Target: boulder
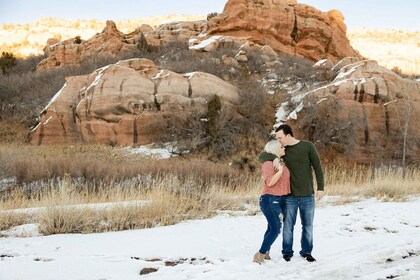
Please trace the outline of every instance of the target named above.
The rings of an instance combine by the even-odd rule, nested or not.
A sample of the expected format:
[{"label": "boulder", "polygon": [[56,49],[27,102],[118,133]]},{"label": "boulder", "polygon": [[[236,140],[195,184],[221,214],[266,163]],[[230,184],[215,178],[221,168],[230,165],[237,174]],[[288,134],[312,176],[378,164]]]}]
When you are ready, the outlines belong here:
[{"label": "boulder", "polygon": [[59,67],[67,67],[69,66],[76,67],[81,65],[82,61],[90,57],[95,57],[99,56],[110,57],[125,53],[134,52],[137,50],[137,46],[126,42],[124,33],[120,32],[113,21],[107,21],[106,26],[101,33],[99,33],[88,40],[78,43],[73,39],[66,40],[48,47],[44,52],[48,57],[40,62],[37,67],[37,71],[47,70]]},{"label": "boulder", "polygon": [[[294,97],[293,102],[283,103],[277,115],[279,123],[290,122],[295,128],[298,138],[311,140],[322,150],[333,151],[359,163],[400,162],[404,153],[408,161],[420,161],[420,128],[416,122],[420,117],[420,83],[412,80],[403,78],[372,60],[364,60],[342,67],[333,81],[327,85],[306,93],[300,93]],[[293,111],[287,110],[292,103],[295,109]]]},{"label": "boulder", "polygon": [[107,21],[106,26],[101,33],[99,33],[87,40],[77,43],[73,38],[60,42],[48,40],[46,48],[44,48],[44,52],[47,57],[38,64],[37,71],[47,70],[62,67],[78,67],[85,59],[93,58],[97,59],[98,56],[107,57],[112,57],[136,53],[139,51],[137,43],[141,40],[145,40],[145,42],[140,42],[149,46],[159,46],[174,42],[178,42],[187,44],[191,36],[195,36],[201,33],[207,26],[206,21],[185,22],[173,22],[161,25],[155,30],[151,27],[144,24],[129,34],[125,34],[118,30],[116,24],[112,21]]},{"label": "boulder", "polygon": [[63,87],[40,114],[40,122],[30,133],[30,143],[37,145],[88,143],[93,144],[126,145],[145,145],[165,139],[165,133],[166,121],[181,114],[188,114],[194,112],[204,116],[207,112],[207,103],[215,95],[219,96],[223,106],[231,108],[238,100],[238,92],[237,88],[215,76],[205,73],[199,72],[180,74],[167,70],[158,68],[150,59],[131,59],[118,62],[99,69],[88,75],[68,77]]},{"label": "boulder", "polygon": [[324,59],[319,61],[313,65],[314,71],[314,75],[316,80],[318,81],[322,81],[329,80],[334,77],[334,72],[332,69],[334,66],[333,62],[327,59]]},{"label": "boulder", "polygon": [[322,12],[310,6],[291,0],[229,0],[225,6],[223,13],[211,19],[208,24],[209,28],[204,39],[213,36],[227,36],[247,38],[260,45],[270,45],[276,52],[297,55],[316,61],[326,59],[336,62],[345,57],[352,56],[361,58],[360,54],[351,47],[346,35],[346,28],[343,15],[338,11]]}]

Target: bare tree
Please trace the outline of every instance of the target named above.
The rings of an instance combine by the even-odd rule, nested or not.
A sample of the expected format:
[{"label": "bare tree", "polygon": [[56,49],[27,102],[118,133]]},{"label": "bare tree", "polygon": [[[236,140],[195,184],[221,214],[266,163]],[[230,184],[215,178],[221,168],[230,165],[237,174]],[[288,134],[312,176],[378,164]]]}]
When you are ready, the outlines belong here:
[{"label": "bare tree", "polygon": [[395,99],[384,104],[384,106],[389,106],[387,105],[393,104],[394,106],[393,107],[395,110],[396,115],[399,128],[401,132],[403,140],[402,155],[402,167],[405,168],[406,164],[406,159],[408,144],[407,146],[407,141],[409,137],[409,123],[411,115],[411,104],[408,99],[405,103],[405,107],[404,118],[402,121],[400,118],[400,113],[397,105],[396,104],[397,100]]}]

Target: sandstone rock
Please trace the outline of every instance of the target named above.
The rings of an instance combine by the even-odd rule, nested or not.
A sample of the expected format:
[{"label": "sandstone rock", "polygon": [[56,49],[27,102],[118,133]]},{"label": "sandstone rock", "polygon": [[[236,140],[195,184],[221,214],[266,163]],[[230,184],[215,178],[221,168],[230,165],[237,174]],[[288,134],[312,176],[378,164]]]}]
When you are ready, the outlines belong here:
[{"label": "sandstone rock", "polygon": [[189,39],[193,36],[197,36],[207,28],[207,22],[202,20],[200,21],[192,21],[194,22],[181,21],[173,22],[161,25],[155,30],[147,31],[143,32],[148,44],[154,46],[159,46],[173,42],[178,42],[187,43]]},{"label": "sandstone rock", "polygon": [[402,132],[404,126],[407,121],[406,113],[409,113],[406,156],[408,161],[420,161],[420,142],[418,138],[420,134],[420,128],[416,122],[420,117],[420,83],[401,77],[389,70],[378,65],[376,61],[368,60],[350,64],[340,69],[335,79],[328,85],[301,95],[302,99],[297,97],[298,105],[295,111],[284,114],[287,104],[283,104],[278,114],[278,120],[288,121],[295,127],[298,138],[313,140],[319,148],[332,149],[359,163],[368,163],[392,161],[401,162],[404,136]]},{"label": "sandstone rock", "polygon": [[242,50],[238,52],[235,56],[235,60],[237,60],[239,62],[246,62],[248,61],[248,57],[246,56],[246,52]]},{"label": "sandstone rock", "polygon": [[43,50],[45,55],[48,56],[50,55],[50,50],[51,46],[52,46],[60,42],[60,40],[56,38],[49,38],[47,41],[47,43]]},{"label": "sandstone rock", "polygon": [[140,272],[139,274],[142,275],[151,274],[149,273],[157,272],[158,270],[158,268],[143,268]]},{"label": "sandstone rock", "polygon": [[37,145],[65,144],[84,143],[118,145],[143,145],[160,141],[164,138],[166,121],[174,116],[195,111],[205,115],[207,111],[207,102],[215,95],[219,96],[224,106],[230,107],[238,101],[238,91],[235,87],[212,75],[199,72],[180,74],[167,70],[157,68],[152,61],[145,59],[129,59],[99,69],[88,75],[82,76],[68,77],[65,84],[40,114],[40,123],[30,132],[30,143]]},{"label": "sandstone rock", "polygon": [[266,46],[261,47],[260,52],[261,54],[271,58],[274,59],[276,59],[278,56],[276,52],[268,45],[264,45]]},{"label": "sandstone rock", "polygon": [[61,67],[67,67],[69,66],[76,67],[80,66],[83,61],[91,57],[96,57],[100,56],[107,57],[135,53],[138,51],[137,45],[143,36],[148,46],[159,46],[170,43],[175,42],[187,43],[191,36],[196,36],[208,27],[206,21],[183,22],[174,22],[161,25],[155,30],[147,25],[142,25],[131,33],[125,34],[118,30],[116,24],[112,21],[107,21],[106,26],[102,31],[86,41],[83,41],[79,44],[75,43],[73,39],[69,39],[61,42],[56,42],[52,45],[47,45],[43,52],[48,57],[39,63],[37,70],[46,70]]},{"label": "sandstone rock", "polygon": [[313,65],[315,78],[316,80],[321,81],[329,80],[333,78],[335,73],[331,70],[334,66],[333,62],[327,59],[325,59],[319,61]]},{"label": "sandstone rock", "polygon": [[336,73],[345,66],[351,64],[355,63],[361,60],[357,57],[346,57],[341,60],[335,65],[330,69],[335,73]]},{"label": "sandstone rock", "polygon": [[147,32],[152,32],[154,30],[150,25],[146,24],[142,24],[138,29],[137,31],[140,32],[144,33]]},{"label": "sandstone rock", "polygon": [[296,1],[276,0],[261,0],[257,1],[249,0],[229,0],[225,6],[223,13],[213,18],[209,22],[208,36],[222,35],[227,36],[247,38],[252,41],[261,45],[269,45],[277,52],[299,55],[315,61],[327,58],[334,62],[338,61],[344,57],[350,56],[361,57],[358,52],[351,47],[346,36],[346,27],[344,23],[342,14],[337,11],[322,12],[310,6],[302,4],[297,4]]},{"label": "sandstone rock", "polygon": [[69,39],[49,47],[45,54],[50,56],[38,63],[37,70],[46,70],[59,67],[76,66],[80,66],[82,61],[89,57],[101,55],[104,56],[113,56],[124,53],[133,52],[136,50],[136,46],[125,42],[125,37],[123,33],[119,31],[113,21],[107,21],[106,26],[102,32],[85,41],[78,44],[73,39]]},{"label": "sandstone rock", "polygon": [[240,64],[238,62],[235,58],[231,57],[233,56],[227,55],[226,54],[222,56],[222,59],[223,63],[229,66],[236,67]]}]

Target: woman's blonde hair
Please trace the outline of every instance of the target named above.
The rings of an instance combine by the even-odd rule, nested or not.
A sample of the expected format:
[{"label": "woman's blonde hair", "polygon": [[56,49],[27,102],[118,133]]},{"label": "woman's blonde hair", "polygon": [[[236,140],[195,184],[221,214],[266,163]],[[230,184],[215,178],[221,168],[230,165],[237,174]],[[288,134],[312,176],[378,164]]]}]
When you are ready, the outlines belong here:
[{"label": "woman's blonde hair", "polygon": [[265,145],[264,150],[265,152],[273,154],[277,156],[278,156],[278,152],[281,144],[280,143],[278,140],[271,140]]}]

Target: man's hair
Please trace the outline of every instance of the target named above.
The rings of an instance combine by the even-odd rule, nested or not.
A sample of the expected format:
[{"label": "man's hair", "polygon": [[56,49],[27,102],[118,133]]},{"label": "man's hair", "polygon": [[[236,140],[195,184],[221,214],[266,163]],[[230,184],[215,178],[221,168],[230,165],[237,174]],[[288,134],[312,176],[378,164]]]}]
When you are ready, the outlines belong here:
[{"label": "man's hair", "polygon": [[280,125],[278,128],[276,128],[275,132],[279,132],[281,130],[283,131],[284,135],[290,134],[293,138],[293,133],[292,129],[289,125],[285,124]]},{"label": "man's hair", "polygon": [[278,156],[278,152],[280,147],[280,142],[277,140],[271,140],[265,145],[264,150],[265,152],[273,154],[277,156]]}]

